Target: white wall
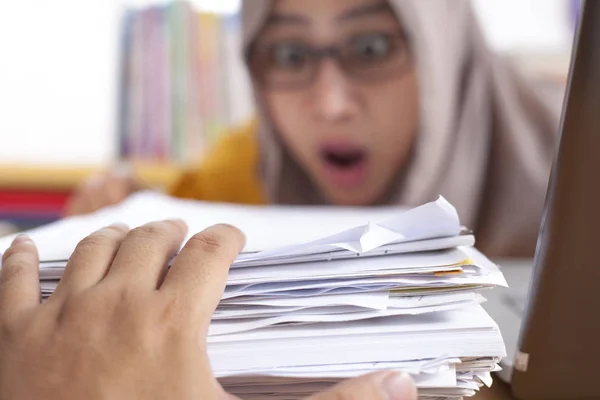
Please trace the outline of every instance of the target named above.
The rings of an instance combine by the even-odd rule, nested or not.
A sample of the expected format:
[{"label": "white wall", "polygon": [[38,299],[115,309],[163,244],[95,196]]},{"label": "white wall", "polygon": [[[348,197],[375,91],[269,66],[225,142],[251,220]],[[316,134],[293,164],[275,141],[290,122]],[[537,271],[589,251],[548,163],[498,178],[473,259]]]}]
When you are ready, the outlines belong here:
[{"label": "white wall", "polygon": [[[3,0],[0,15],[0,163],[73,164],[97,164],[112,160],[117,152],[114,127],[116,117],[117,55],[119,16],[124,4],[142,5],[152,2],[148,0]],[[563,7],[567,7],[567,0],[473,0],[491,44],[500,50],[539,50],[552,53],[567,51],[571,43],[568,21],[564,19]],[[230,11],[239,8],[240,0],[194,0],[201,8],[219,11]]]},{"label": "white wall", "polygon": [[114,118],[113,101],[115,97],[115,55],[117,6],[115,2],[105,1],[57,0],[10,1],[3,0],[0,16],[0,162],[67,163],[94,163],[103,161],[114,155],[115,145],[110,134]]},{"label": "white wall", "polygon": [[[138,6],[148,4],[151,0],[1,0],[0,17],[0,163],[73,164],[77,165],[103,163],[113,159],[117,151],[115,131],[116,114],[119,18],[124,5]],[[226,12],[238,9],[240,0],[196,0],[201,9]]]},{"label": "white wall", "polygon": [[533,52],[552,55],[569,52],[572,45],[572,22],[569,16],[571,4],[569,0],[472,0],[473,5],[491,45],[498,50],[518,53]]}]

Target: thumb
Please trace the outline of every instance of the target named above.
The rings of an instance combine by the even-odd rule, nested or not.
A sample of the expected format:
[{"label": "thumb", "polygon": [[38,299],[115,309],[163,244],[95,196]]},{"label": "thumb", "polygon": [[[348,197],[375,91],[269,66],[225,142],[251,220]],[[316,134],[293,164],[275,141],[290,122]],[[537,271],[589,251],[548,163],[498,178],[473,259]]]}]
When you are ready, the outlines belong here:
[{"label": "thumb", "polygon": [[328,391],[319,393],[306,400],[417,400],[417,389],[411,377],[407,373],[391,372],[378,372],[345,381],[335,386]]}]

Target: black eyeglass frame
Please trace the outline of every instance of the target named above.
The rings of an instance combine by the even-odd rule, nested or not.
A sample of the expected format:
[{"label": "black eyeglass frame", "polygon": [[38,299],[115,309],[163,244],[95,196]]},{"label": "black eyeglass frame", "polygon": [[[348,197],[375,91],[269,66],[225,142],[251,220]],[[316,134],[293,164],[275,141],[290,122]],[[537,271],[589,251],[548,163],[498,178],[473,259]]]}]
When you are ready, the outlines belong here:
[{"label": "black eyeglass frame", "polygon": [[[302,89],[313,84],[318,76],[322,64],[325,59],[331,58],[343,72],[347,78],[357,82],[366,84],[381,83],[393,79],[402,75],[411,70],[414,64],[413,59],[413,54],[408,37],[405,32],[400,30],[394,33],[376,32],[366,32],[356,35],[338,44],[326,46],[308,46],[308,56],[315,61],[308,77],[305,81],[285,84],[281,83],[269,83],[263,75],[258,69],[259,67],[254,60],[258,52],[267,53],[278,44],[272,44],[261,45],[259,41],[256,41],[249,46],[245,54],[245,61],[252,77],[261,87],[272,90],[293,90]],[[396,68],[383,73],[381,70],[376,73],[362,74],[353,70],[344,61],[344,50],[358,37],[367,34],[381,34],[394,39],[391,42],[403,47],[405,62]]]}]

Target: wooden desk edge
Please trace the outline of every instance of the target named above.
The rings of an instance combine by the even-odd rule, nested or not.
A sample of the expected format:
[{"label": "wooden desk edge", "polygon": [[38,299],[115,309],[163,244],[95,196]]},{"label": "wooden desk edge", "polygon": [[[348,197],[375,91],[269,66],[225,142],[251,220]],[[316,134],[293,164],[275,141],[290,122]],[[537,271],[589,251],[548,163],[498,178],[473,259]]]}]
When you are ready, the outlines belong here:
[{"label": "wooden desk edge", "polygon": [[[93,174],[111,169],[111,165],[97,166],[64,166],[24,165],[0,164],[0,190],[10,189],[15,190],[71,190]],[[131,166],[135,175],[140,179],[143,184],[154,187],[165,188],[174,183],[185,167],[179,165],[171,164],[132,162]]]}]

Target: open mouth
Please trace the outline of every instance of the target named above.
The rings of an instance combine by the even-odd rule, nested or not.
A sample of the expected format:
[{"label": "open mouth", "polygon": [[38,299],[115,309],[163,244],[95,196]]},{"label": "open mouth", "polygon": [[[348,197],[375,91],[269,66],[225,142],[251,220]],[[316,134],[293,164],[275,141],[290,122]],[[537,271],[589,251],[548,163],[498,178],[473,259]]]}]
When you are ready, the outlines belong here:
[{"label": "open mouth", "polygon": [[334,167],[344,169],[349,169],[358,165],[366,160],[366,153],[360,150],[346,151],[340,151],[324,150],[323,156],[327,163]]},{"label": "open mouth", "polygon": [[348,188],[356,187],[362,183],[366,176],[368,162],[368,155],[367,151],[356,146],[326,146],[322,148],[321,154],[326,175],[331,183],[336,186]]}]

